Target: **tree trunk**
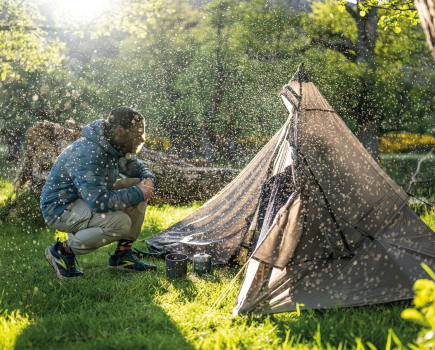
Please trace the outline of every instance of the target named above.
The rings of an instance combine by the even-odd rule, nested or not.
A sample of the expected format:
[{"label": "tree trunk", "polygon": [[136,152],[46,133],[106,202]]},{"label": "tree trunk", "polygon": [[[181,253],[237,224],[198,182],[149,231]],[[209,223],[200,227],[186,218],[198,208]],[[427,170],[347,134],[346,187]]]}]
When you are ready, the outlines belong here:
[{"label": "tree trunk", "polygon": [[357,138],[363,145],[372,157],[377,161],[379,160],[379,146],[378,129],[378,125],[376,121],[367,121],[365,124],[361,123],[358,124],[358,129]]},{"label": "tree trunk", "polygon": [[211,139],[209,127],[209,121],[206,121],[204,126],[203,129],[201,139],[201,146],[204,157],[204,159],[208,162],[212,161],[213,156],[214,154]]},{"label": "tree trunk", "polygon": [[170,69],[166,69],[166,75],[167,77],[165,81],[165,87],[164,91],[165,91],[168,101],[168,106],[169,110],[173,112],[173,117],[167,122],[166,129],[169,130],[170,149],[171,153],[175,154],[179,154],[180,150],[180,146],[178,140],[179,133],[180,127],[178,117],[179,117],[175,112],[175,105],[177,101],[180,97],[180,93],[173,88],[170,84],[171,80],[171,73]]},{"label": "tree trunk", "polygon": [[426,41],[432,53],[433,57],[435,61],[435,0],[416,0],[415,3],[421,22],[422,27],[426,36]]},{"label": "tree trunk", "polygon": [[17,160],[21,158],[22,152],[21,148],[22,138],[22,131],[20,130],[16,130],[9,133],[7,142],[8,144],[8,154],[7,159],[10,160]]},{"label": "tree trunk", "polygon": [[223,64],[221,55],[222,49],[222,30],[224,26],[221,21],[221,16],[219,16],[217,27],[217,36],[216,59],[216,75],[211,105],[205,116],[202,137],[202,144],[204,156],[207,162],[213,161],[216,157],[216,138],[213,131],[213,125],[219,110],[219,107],[223,97],[223,86],[224,80]]},{"label": "tree trunk", "polygon": [[[378,148],[379,143],[377,130],[379,121],[373,102],[372,96],[374,91],[376,66],[375,65],[375,50],[379,17],[377,8],[372,8],[362,18],[358,9],[358,4],[354,5],[347,3],[345,7],[347,12],[352,16],[356,23],[357,29],[357,39],[356,43],[352,41],[350,37],[346,37],[345,33],[328,31],[324,33],[335,40],[326,40],[322,38],[313,38],[310,44],[319,44],[336,51],[340,53],[347,59],[353,63],[364,67],[364,72],[360,78],[360,92],[357,105],[353,107],[354,115],[357,121],[358,128],[358,132],[357,136],[360,141],[377,162],[380,154]],[[336,40],[337,36],[341,40]]]},{"label": "tree trunk", "polygon": [[361,87],[358,103],[354,110],[356,115],[358,130],[356,135],[358,139],[366,149],[371,156],[378,162],[379,160],[379,139],[378,135],[379,123],[378,124],[379,119],[376,115],[376,111],[374,109],[372,96],[374,88],[374,71],[368,67],[365,72],[365,75],[361,77],[360,82]]},{"label": "tree trunk", "polygon": [[204,161],[181,159],[158,152],[142,149],[138,157],[156,176],[159,180],[159,184],[155,193],[151,200],[151,204],[167,203],[172,204],[184,203],[194,201],[204,201],[209,199],[217,193],[236,177],[240,171],[228,168],[214,168]]},{"label": "tree trunk", "polygon": [[378,8],[371,8],[363,18],[357,13],[353,10],[354,14],[357,24],[358,35],[357,40],[357,64],[366,64],[370,67],[373,72],[375,71],[375,48],[377,35],[378,21],[379,23]]},{"label": "tree trunk", "polygon": [[366,16],[362,17],[356,12],[351,13],[357,23],[358,36],[357,39],[357,53],[356,60],[357,64],[365,66],[365,72],[361,79],[361,90],[358,103],[355,109],[358,128],[357,137],[373,158],[377,161],[379,160],[379,152],[378,121],[371,96],[374,89],[375,81],[375,73],[376,69],[375,62],[375,50],[379,17],[377,8],[372,8],[367,12]]}]

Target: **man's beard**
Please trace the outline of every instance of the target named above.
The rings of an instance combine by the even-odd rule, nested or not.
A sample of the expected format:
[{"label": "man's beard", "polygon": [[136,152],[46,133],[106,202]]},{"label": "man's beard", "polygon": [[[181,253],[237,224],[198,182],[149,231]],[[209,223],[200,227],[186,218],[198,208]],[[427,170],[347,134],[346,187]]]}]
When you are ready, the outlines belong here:
[{"label": "man's beard", "polygon": [[118,146],[116,147],[119,149],[125,154],[129,153],[132,154],[136,154],[140,151],[143,146],[144,143],[138,144],[140,145],[135,145],[130,138],[126,137],[119,137],[117,141]]}]

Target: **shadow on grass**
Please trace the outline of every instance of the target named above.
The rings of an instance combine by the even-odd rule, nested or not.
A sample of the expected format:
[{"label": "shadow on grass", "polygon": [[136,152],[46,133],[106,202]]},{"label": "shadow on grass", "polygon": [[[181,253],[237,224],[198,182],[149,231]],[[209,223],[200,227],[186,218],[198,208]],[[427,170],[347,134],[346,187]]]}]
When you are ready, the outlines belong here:
[{"label": "shadow on grass", "polygon": [[[55,242],[56,231],[44,229],[37,231],[22,232],[11,226],[4,226],[0,232],[0,281],[3,294],[1,307],[10,311],[20,310],[21,315],[28,314],[31,321],[16,338],[15,349],[31,348],[52,349],[189,349],[200,348],[252,348],[260,345],[270,349],[284,341],[289,331],[295,336],[295,344],[306,344],[308,349],[316,343],[315,337],[319,327],[323,346],[329,343],[334,347],[347,343],[350,348],[355,348],[357,337],[364,342],[370,341],[379,349],[385,347],[390,327],[405,345],[414,339],[420,327],[400,318],[400,312],[409,304],[403,303],[318,311],[306,310],[298,317],[293,313],[257,317],[253,315],[239,317],[234,320],[228,314],[232,308],[236,291],[228,296],[210,319],[203,320],[208,308],[222,293],[238,270],[222,266],[214,266],[210,275],[197,276],[192,273],[192,263],[186,277],[175,279],[166,278],[164,260],[144,259],[147,263],[156,263],[159,271],[142,274],[107,271],[108,251],[114,251],[114,245],[103,247],[93,253],[77,257],[86,277],[62,282],[57,279],[43,254],[45,247]],[[269,340],[264,338],[267,332]]]},{"label": "shadow on grass", "polygon": [[[5,224],[0,232],[0,275],[3,276],[4,292],[1,308],[11,310],[20,310],[21,315],[28,314],[31,321],[15,339],[15,348],[68,349],[172,349],[194,349],[177,326],[160,306],[155,301],[155,297],[164,291],[167,281],[164,275],[164,269],[160,264],[158,271],[142,274],[107,271],[107,252],[114,249],[114,246],[104,247],[93,253],[78,258],[81,267],[85,273],[85,277],[71,280],[61,281],[56,278],[52,269],[45,260],[44,253],[45,248],[53,243],[58,234],[54,230],[40,229],[31,230],[27,233]],[[189,288],[185,281],[176,281],[178,288]]]}]

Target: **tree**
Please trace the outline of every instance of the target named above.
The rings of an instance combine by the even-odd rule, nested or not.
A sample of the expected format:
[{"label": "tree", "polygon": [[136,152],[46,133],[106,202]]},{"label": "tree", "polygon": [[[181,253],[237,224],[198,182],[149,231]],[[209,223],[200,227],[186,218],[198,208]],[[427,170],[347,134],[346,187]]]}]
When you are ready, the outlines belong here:
[{"label": "tree", "polygon": [[[377,160],[379,156],[379,141],[378,137],[379,125],[382,118],[382,113],[376,105],[376,84],[380,75],[377,71],[381,68],[382,74],[391,74],[382,68],[395,62],[404,63],[413,61],[409,53],[404,54],[399,58],[392,55],[398,47],[402,48],[406,47],[405,42],[409,43],[419,37],[418,29],[409,28],[408,32],[404,31],[399,39],[406,42],[396,41],[394,46],[392,42],[391,34],[379,30],[378,25],[380,17],[378,11],[383,11],[374,6],[358,12],[360,4],[359,2],[354,6],[348,3],[340,6],[328,0],[325,4],[313,3],[313,12],[311,16],[313,29],[311,43],[301,51],[304,51],[319,45],[337,52],[351,62],[355,70],[359,71],[358,98],[352,109],[357,122],[357,137],[373,157]],[[340,16],[340,22],[332,20],[339,11],[345,11],[349,16]]]},{"label": "tree", "polygon": [[209,159],[243,157],[243,151],[236,145],[244,142],[248,137],[259,146],[264,136],[271,136],[282,123],[284,119],[277,95],[284,81],[297,66],[294,55],[290,55],[294,42],[297,38],[296,31],[292,29],[291,18],[281,8],[275,7],[265,1],[256,0],[247,2],[231,1],[216,1],[208,5],[202,13],[203,20],[196,26],[192,34],[200,38],[197,50],[192,63],[177,80],[175,87],[180,93],[179,110],[188,111],[191,117],[191,125],[199,135],[192,134],[192,138],[200,137],[203,155]]},{"label": "tree", "polygon": [[[3,82],[2,87],[2,100],[5,101],[5,97],[12,94],[11,99],[7,104],[26,101],[21,109],[22,114],[16,114],[16,109],[8,110],[4,104],[0,116],[0,123],[3,119],[2,135],[6,138],[8,146],[8,159],[19,159],[21,152],[21,143],[23,132],[23,120],[26,120],[26,104],[32,102],[32,95],[26,90],[27,84],[22,82],[25,76],[34,72],[41,71],[52,72],[64,59],[63,51],[65,46],[57,39],[48,41],[44,37],[50,28],[42,25],[44,19],[41,15],[38,6],[34,1],[24,0],[19,2],[15,0],[0,0],[0,11],[2,15],[0,22],[0,77]],[[10,123],[12,114],[16,119],[14,123]],[[16,91],[8,90],[15,87]]]},{"label": "tree", "polygon": [[20,79],[8,79],[0,85],[3,91],[0,95],[0,108],[2,112],[0,122],[0,128],[8,143],[9,152],[7,157],[12,160],[21,157],[21,142],[26,130],[39,121],[47,120],[61,123],[70,118],[80,122],[85,120],[88,113],[92,115],[93,103],[94,93],[90,86],[70,76],[67,72],[59,71],[47,73],[38,71],[20,73]]},{"label": "tree", "polygon": [[[80,118],[84,121],[106,116],[113,106],[126,105],[134,107],[143,112],[147,120],[147,133],[153,136],[165,136],[171,140],[172,151],[183,156],[195,157],[195,153],[203,153],[208,160],[222,157],[229,159],[236,155],[243,156],[241,150],[246,145],[259,145],[274,133],[284,120],[285,116],[277,97],[284,83],[290,78],[301,61],[305,61],[316,82],[328,100],[346,120],[354,132],[359,130],[352,118],[360,114],[359,110],[371,112],[379,131],[393,130],[399,126],[419,130],[413,116],[424,114],[417,96],[430,99],[420,86],[428,82],[426,91],[430,92],[433,84],[416,75],[404,80],[405,70],[398,67],[417,65],[416,58],[424,56],[418,43],[420,33],[416,25],[404,30],[400,36],[377,28],[375,45],[365,38],[370,31],[368,17],[355,12],[356,18],[347,12],[340,13],[338,2],[313,3],[313,12],[307,20],[304,13],[296,15],[264,0],[242,1],[215,1],[202,8],[192,9],[175,1],[145,3],[134,0],[124,0],[116,3],[120,10],[99,16],[103,22],[91,23],[83,29],[84,37],[74,44],[86,48],[86,52],[68,53],[70,57],[81,55],[81,64],[76,67],[66,65],[57,74],[40,72],[33,77],[31,72],[20,71],[23,86],[2,84],[11,92],[1,102],[8,114],[9,122],[24,126],[23,117],[29,122],[42,116],[52,120],[62,120],[66,117]],[[408,99],[401,83],[415,96]],[[318,50],[306,50],[308,40]],[[403,100],[403,106],[397,106],[397,99]],[[377,8],[381,19],[385,11]],[[360,96],[365,94],[366,98],[362,102]],[[399,123],[405,117],[407,123]],[[433,122],[429,117],[427,126]]]},{"label": "tree", "polygon": [[41,69],[48,71],[53,71],[62,61],[65,57],[63,51],[65,48],[64,44],[58,40],[48,40],[44,38],[49,30],[55,29],[43,25],[44,18],[41,14],[36,2],[29,0],[18,1],[14,0],[0,0],[0,12],[2,16],[0,20],[0,77],[4,82],[8,76],[12,78],[18,77],[18,71],[25,72]]},{"label": "tree", "polygon": [[[358,5],[359,9],[364,12],[374,8],[388,10],[388,14],[381,17],[380,22],[381,26],[393,28],[397,34],[401,32],[401,26],[411,24],[416,25],[420,22],[426,37],[426,41],[432,53],[433,59],[435,60],[435,0],[390,0],[386,2],[380,2],[376,0],[365,0],[359,2]],[[339,0],[343,9],[346,6],[347,2],[346,0]]]},{"label": "tree", "polygon": [[[326,35],[327,39],[314,35],[311,41],[311,45],[320,45],[338,52],[351,62],[362,67],[363,71],[360,81],[360,94],[358,102],[354,107],[354,111],[358,126],[357,137],[370,154],[377,160],[379,155],[378,150],[379,144],[377,118],[372,106],[370,95],[373,89],[376,68],[375,61],[375,49],[379,17],[377,8],[370,9],[367,13],[359,14],[354,7],[347,3],[344,8],[356,24],[357,34],[354,40],[343,32],[332,30],[321,30],[320,34]],[[317,7],[313,13],[320,8]]]},{"label": "tree", "polygon": [[[179,101],[181,97],[181,93],[175,85],[177,79],[193,61],[193,56],[197,46],[197,37],[190,32],[197,26],[199,20],[197,12],[185,4],[180,5],[178,1],[169,1],[159,8],[146,20],[146,34],[144,30],[133,33],[114,31],[110,39],[111,43],[116,47],[116,57],[94,57],[79,73],[80,77],[96,86],[101,100],[104,100],[107,106],[122,105],[128,105],[143,111],[147,122],[147,134],[153,136],[164,136],[170,139],[172,153],[185,156],[192,155],[191,151],[194,147],[190,144],[192,129],[188,119],[191,117],[184,107],[180,107]],[[138,12],[135,21],[142,17]]]},{"label": "tree", "polygon": [[215,29],[215,36],[214,40],[211,38],[215,44],[215,69],[211,78],[213,83],[211,93],[209,106],[203,118],[202,135],[201,140],[203,153],[206,160],[209,161],[216,159],[215,151],[217,137],[213,129],[213,124],[215,124],[221,103],[223,99],[225,81],[231,73],[225,65],[224,51],[227,39],[225,36],[230,32],[233,21],[231,15],[233,2],[225,1],[218,1],[209,5],[206,10],[208,13],[210,26]]}]

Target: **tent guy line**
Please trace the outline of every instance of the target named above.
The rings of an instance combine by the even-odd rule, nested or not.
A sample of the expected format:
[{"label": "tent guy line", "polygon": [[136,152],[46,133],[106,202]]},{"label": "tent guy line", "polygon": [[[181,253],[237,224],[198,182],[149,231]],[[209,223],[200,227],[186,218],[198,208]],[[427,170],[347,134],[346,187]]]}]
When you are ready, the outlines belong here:
[{"label": "tent guy line", "polygon": [[408,192],[406,192],[409,196],[414,198],[424,204],[428,206],[432,209],[435,209],[434,204],[432,204],[423,200],[422,199],[417,197],[413,195]]}]

